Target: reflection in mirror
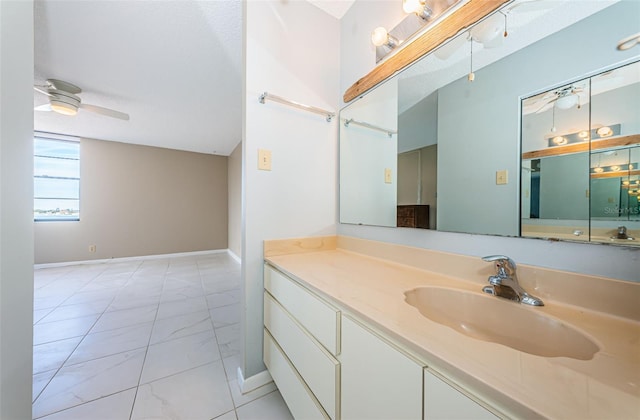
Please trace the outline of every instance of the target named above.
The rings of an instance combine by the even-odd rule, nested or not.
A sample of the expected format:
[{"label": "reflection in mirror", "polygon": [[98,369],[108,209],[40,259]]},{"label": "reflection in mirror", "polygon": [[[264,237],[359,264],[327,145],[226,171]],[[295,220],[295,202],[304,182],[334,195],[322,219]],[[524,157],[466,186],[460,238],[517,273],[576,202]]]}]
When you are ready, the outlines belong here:
[{"label": "reflection in mirror", "polygon": [[383,226],[396,226],[396,215],[397,135],[397,84],[395,80],[390,80],[377,87],[354,106],[345,107],[340,113],[340,217],[341,223],[364,224],[371,224]]},{"label": "reflection in mirror", "polygon": [[639,184],[638,158],[640,153],[640,63],[633,63],[524,99],[522,103],[522,121],[521,230],[522,236],[640,245],[637,240],[640,218],[637,195]]},{"label": "reflection in mirror", "polygon": [[[371,133],[368,141],[351,142],[349,128],[340,126],[341,155],[340,160],[340,222],[388,226],[407,226],[410,222],[404,206],[428,206],[428,228],[446,231],[509,236],[520,236],[521,222],[520,211],[526,200],[520,198],[521,152],[547,149],[554,117],[547,108],[534,116],[546,119],[536,146],[520,151],[520,99],[532,95],[569,86],[565,99],[556,98],[562,106],[570,105],[576,96],[585,102],[564,113],[579,111],[574,117],[582,120],[558,134],[567,134],[567,146],[575,147],[580,132],[600,128],[595,125],[589,126],[588,101],[589,85],[571,88],[570,82],[576,83],[616,64],[638,60],[638,50],[617,51],[615,46],[619,40],[640,30],[640,24],[635,17],[640,13],[640,2],[520,1],[516,0],[475,26],[457,36],[390,79],[383,85],[346,106],[341,113],[342,117],[369,110],[370,96],[378,96],[380,87],[392,81],[395,97],[389,98],[397,113],[390,122],[388,114],[380,113],[381,121],[371,112],[364,121],[375,125],[397,129],[396,145],[385,143],[393,157],[383,157],[379,148],[384,135]],[[564,205],[558,208],[545,208],[544,200],[539,202],[537,211],[565,212],[581,209],[580,213],[562,215],[576,221],[566,239],[589,240],[590,159],[588,148],[572,158],[586,169],[579,175],[573,172],[562,179],[576,178],[580,188],[571,188],[572,199],[564,195]],[[543,171],[564,171],[565,167],[543,162]],[[424,217],[418,223],[415,208],[412,221],[416,227],[427,227]],[[524,165],[539,164],[543,157],[529,157]],[[391,169],[390,185],[385,182],[385,169]],[[508,25],[508,37],[504,37],[505,14]],[[471,70],[476,75],[473,83],[467,79]],[[584,231],[578,237],[573,234],[574,230]],[[605,124],[623,123],[619,119]],[[559,223],[554,215],[552,223]],[[380,97],[373,102],[384,102]]]}]

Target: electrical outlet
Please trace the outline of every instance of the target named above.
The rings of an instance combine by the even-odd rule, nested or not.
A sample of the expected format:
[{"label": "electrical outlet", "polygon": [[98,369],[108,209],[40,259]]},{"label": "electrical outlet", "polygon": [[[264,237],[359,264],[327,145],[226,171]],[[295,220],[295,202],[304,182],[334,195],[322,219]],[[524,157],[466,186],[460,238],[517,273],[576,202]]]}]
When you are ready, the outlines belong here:
[{"label": "electrical outlet", "polygon": [[271,154],[271,150],[259,149],[258,152],[258,168],[259,170],[263,170],[270,171],[272,166]]},{"label": "electrical outlet", "polygon": [[501,170],[496,172],[496,185],[503,185],[508,183],[508,175],[507,170]]},{"label": "electrical outlet", "polygon": [[96,245],[90,245],[89,248],[89,252],[91,253],[95,253],[96,251]]},{"label": "electrical outlet", "polygon": [[392,183],[392,170],[389,168],[385,168],[384,175],[385,183],[389,184]]}]

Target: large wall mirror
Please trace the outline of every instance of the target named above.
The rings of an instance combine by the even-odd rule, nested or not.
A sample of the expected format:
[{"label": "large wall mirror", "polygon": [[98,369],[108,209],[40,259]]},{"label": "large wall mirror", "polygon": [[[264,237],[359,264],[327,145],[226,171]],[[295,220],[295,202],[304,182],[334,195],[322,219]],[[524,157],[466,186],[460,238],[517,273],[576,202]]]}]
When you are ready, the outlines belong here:
[{"label": "large wall mirror", "polygon": [[[526,200],[521,197],[521,167],[538,164],[540,159],[522,159],[521,136],[528,124],[522,112],[524,98],[541,98],[564,87],[584,80],[581,101],[596,77],[612,78],[603,72],[640,60],[640,46],[619,52],[616,48],[618,41],[640,31],[640,3],[633,1],[559,1],[532,0],[512,2],[343,108],[340,115],[340,223],[416,228],[517,237],[541,221],[531,217],[531,208],[524,209]],[[581,221],[568,227],[570,235],[546,234],[532,236],[582,240],[591,236],[590,226],[601,223],[608,231],[598,232],[607,237],[613,236],[612,230],[624,225],[629,237],[640,236],[631,220],[619,225],[620,220],[605,220],[609,215],[590,214],[589,201],[607,200],[612,193],[598,192],[606,183],[613,184],[612,178],[589,177],[592,165],[611,166],[612,156],[621,157],[627,150],[631,166],[637,160],[630,148],[602,149],[607,158],[592,152],[572,154],[571,164],[585,167],[577,176],[576,199],[587,204],[586,212],[569,219]],[[608,206],[629,209],[633,202],[633,174],[618,176],[620,194]],[[610,109],[607,104],[599,105],[595,96],[577,108],[575,118],[586,118],[586,127],[599,128],[590,123],[589,108]],[[633,127],[619,119],[603,119],[599,124],[612,124],[613,138],[630,133]],[[530,115],[545,122],[538,143],[547,141],[552,124],[548,108]],[[620,99],[619,105],[630,113],[639,109],[637,104]],[[557,134],[580,133],[574,126],[563,128],[558,120]],[[546,219],[549,225],[560,225],[561,216]],[[631,217],[632,209],[617,213],[616,217]],[[575,230],[585,232],[580,236],[574,235]]]}]

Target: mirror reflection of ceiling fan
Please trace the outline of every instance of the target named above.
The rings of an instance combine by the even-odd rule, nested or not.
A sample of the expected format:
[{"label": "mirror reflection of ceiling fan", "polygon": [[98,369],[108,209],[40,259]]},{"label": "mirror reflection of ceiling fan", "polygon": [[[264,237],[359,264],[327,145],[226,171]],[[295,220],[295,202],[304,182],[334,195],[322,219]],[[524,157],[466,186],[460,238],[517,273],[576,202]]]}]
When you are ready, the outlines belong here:
[{"label": "mirror reflection of ceiling fan", "polygon": [[579,109],[584,101],[581,95],[584,95],[585,90],[584,87],[573,84],[572,85],[563,87],[546,93],[542,98],[534,103],[539,107],[534,113],[541,113],[553,107],[564,110],[569,109],[575,106]]},{"label": "mirror reflection of ceiling fan", "polygon": [[63,115],[67,115],[71,116],[76,115],[79,109],[88,111],[115,118],[129,121],[129,115],[125,113],[100,106],[82,103],[79,95],[82,91],[79,87],[67,82],[55,79],[47,79],[44,85],[35,85],[34,90],[49,97],[49,103],[35,107],[34,111],[53,111]]},{"label": "mirror reflection of ceiling fan", "polygon": [[542,113],[552,108],[564,110],[569,109],[576,106],[579,110],[581,106],[589,101],[589,95],[585,83],[581,84],[574,83],[570,85],[561,87],[533,97],[524,100],[523,105],[523,114],[538,113]]}]

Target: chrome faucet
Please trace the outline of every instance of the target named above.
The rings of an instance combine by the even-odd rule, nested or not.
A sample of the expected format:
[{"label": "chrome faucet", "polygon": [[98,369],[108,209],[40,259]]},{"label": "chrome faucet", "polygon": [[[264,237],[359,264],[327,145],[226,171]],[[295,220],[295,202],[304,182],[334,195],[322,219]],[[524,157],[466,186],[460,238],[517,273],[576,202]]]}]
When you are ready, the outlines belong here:
[{"label": "chrome faucet", "polygon": [[527,293],[518,283],[516,272],[516,265],[514,261],[508,257],[503,255],[494,255],[481,258],[488,262],[495,262],[496,270],[496,275],[489,276],[488,280],[490,285],[484,287],[483,292],[522,303],[534,306],[543,306],[544,304],[541,299]]}]

